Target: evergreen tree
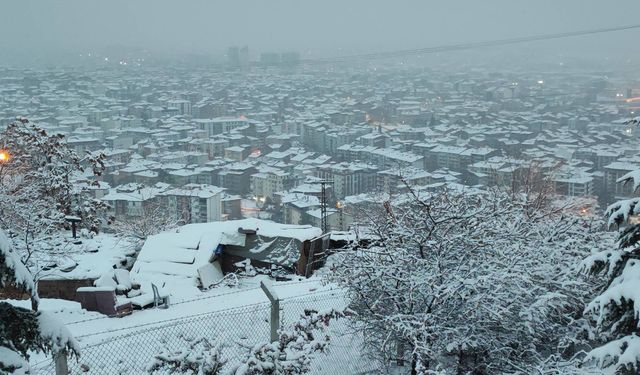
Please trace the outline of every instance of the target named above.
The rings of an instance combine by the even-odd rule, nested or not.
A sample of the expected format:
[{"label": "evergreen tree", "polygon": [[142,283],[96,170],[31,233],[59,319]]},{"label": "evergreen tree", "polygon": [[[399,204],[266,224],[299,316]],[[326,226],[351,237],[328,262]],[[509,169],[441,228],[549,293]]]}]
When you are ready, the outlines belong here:
[{"label": "evergreen tree", "polygon": [[[640,214],[640,198],[636,197],[619,201],[609,206],[606,212],[610,226],[619,226],[619,233],[617,247],[592,254],[583,263],[584,268],[594,274],[605,275],[606,284],[602,292],[585,309],[594,319],[604,344],[590,352],[588,359],[595,361],[602,367],[620,374],[638,374],[640,370],[640,223],[631,219]],[[640,186],[640,170],[635,170],[621,177],[617,182],[624,184],[633,183],[633,192],[637,191]],[[640,117],[628,122],[634,125],[640,124]]]},{"label": "evergreen tree", "polygon": [[38,303],[38,296],[32,276],[20,259],[18,255],[11,247],[9,240],[4,232],[0,231],[0,288],[12,286],[28,293],[32,301],[33,310],[17,307],[5,302],[0,302],[0,373],[8,372],[20,374],[28,372],[29,368],[27,361],[29,357],[29,352],[38,351],[55,354],[63,350],[70,350],[73,354],[78,354],[77,344],[64,325],[51,315],[41,311],[37,311]]}]

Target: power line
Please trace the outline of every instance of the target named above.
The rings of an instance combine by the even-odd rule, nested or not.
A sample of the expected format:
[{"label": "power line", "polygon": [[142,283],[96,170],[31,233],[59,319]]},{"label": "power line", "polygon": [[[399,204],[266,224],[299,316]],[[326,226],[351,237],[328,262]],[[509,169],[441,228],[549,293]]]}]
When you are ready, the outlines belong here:
[{"label": "power line", "polygon": [[544,34],[529,36],[468,43],[454,44],[422,48],[373,53],[357,54],[337,57],[333,57],[309,59],[300,59],[301,63],[308,64],[318,64],[340,62],[345,62],[353,60],[370,60],[419,55],[472,49],[508,45],[538,41],[558,39],[622,31],[640,28],[640,24],[631,25],[566,32],[562,33]]}]

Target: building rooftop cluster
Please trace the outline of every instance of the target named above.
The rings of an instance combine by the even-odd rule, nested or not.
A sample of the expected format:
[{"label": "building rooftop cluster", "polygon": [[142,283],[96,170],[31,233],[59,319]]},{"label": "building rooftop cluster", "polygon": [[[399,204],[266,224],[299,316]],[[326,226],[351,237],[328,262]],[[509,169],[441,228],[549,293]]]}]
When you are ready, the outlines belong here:
[{"label": "building rooftop cluster", "polygon": [[192,223],[249,217],[269,218],[289,224],[310,224],[319,226],[322,190],[318,180],[328,180],[326,198],[333,208],[339,201],[341,209],[329,209],[330,226],[345,231],[353,217],[343,204],[369,195],[374,202],[381,193],[392,196],[414,186],[427,189],[455,184],[469,186],[513,186],[534,169],[550,179],[557,195],[596,197],[602,205],[632,194],[629,187],[618,185],[615,180],[639,165],[638,130],[622,121],[635,115],[638,87],[620,77],[586,73],[572,74],[560,70],[532,73],[498,73],[476,69],[466,73],[429,70],[337,69],[329,72],[321,67],[300,67],[285,71],[263,68],[238,72],[170,68],[130,67],[94,69],[2,70],[0,76],[0,126],[22,116],[52,132],[65,134],[68,144],[79,152],[104,152],[107,168],[100,185],[89,190],[95,197],[109,202],[115,220],[144,214],[146,207],[157,202],[182,221]]}]

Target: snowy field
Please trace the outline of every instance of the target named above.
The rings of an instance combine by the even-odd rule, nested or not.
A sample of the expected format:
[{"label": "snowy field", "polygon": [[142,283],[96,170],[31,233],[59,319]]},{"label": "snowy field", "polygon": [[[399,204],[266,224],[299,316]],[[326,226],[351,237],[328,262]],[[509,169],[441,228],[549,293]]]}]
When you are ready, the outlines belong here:
[{"label": "snowy field", "polygon": [[[164,349],[178,350],[190,341],[203,337],[215,344],[222,343],[222,356],[227,362],[225,369],[229,369],[245,356],[249,348],[269,340],[269,321],[270,305],[264,293],[258,286],[264,275],[243,279],[238,287],[222,287],[193,296],[174,301],[168,309],[151,309],[135,312],[131,315],[121,318],[106,318],[100,314],[81,309],[78,303],[67,301],[46,299],[42,300],[42,309],[51,311],[64,322],[79,342],[82,350],[79,360],[71,359],[69,365],[72,374],[129,374],[146,373],[154,355]],[[343,292],[330,285],[322,285],[317,277],[308,280],[275,283],[274,287],[281,301],[281,325],[291,325],[305,309],[327,310],[333,308],[344,308],[346,304]],[[344,319],[330,323],[331,340],[328,354],[317,354],[313,364],[313,373],[355,374],[376,368],[365,360],[360,352],[361,340],[351,329]],[[36,374],[54,374],[52,359],[34,355],[30,360]],[[17,304],[27,304],[23,302],[13,301]]]}]

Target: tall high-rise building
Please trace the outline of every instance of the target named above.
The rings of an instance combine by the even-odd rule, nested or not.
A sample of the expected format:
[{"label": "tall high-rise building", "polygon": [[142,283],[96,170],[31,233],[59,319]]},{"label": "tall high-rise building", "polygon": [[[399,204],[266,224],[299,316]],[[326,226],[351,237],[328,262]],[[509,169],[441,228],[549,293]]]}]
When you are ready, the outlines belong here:
[{"label": "tall high-rise building", "polygon": [[239,65],[242,69],[243,68],[247,67],[249,64],[249,51],[248,46],[245,46],[239,49]]},{"label": "tall high-rise building", "polygon": [[281,55],[281,63],[284,65],[298,65],[300,62],[300,56],[299,52],[292,51],[290,52],[283,52]]},{"label": "tall high-rise building", "polygon": [[230,67],[239,67],[240,65],[239,49],[237,46],[233,46],[228,48],[227,55],[227,61]]},{"label": "tall high-rise building", "polygon": [[227,61],[230,67],[237,68],[244,68],[248,67],[249,63],[249,51],[248,46],[240,47],[236,46],[228,47],[227,56]]}]

